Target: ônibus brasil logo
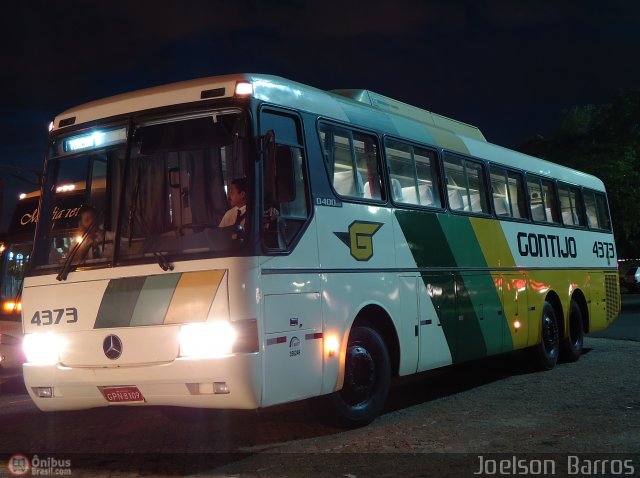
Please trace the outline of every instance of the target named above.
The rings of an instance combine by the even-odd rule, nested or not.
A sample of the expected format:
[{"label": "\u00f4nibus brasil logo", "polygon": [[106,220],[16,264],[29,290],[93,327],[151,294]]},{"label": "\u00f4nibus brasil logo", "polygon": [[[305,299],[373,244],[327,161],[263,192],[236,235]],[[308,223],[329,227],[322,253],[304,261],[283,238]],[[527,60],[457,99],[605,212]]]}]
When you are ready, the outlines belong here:
[{"label": "\u00f4nibus brasil logo", "polygon": [[7,468],[11,476],[69,476],[72,474],[71,467],[71,460],[52,457],[40,457],[36,454],[31,459],[25,455],[18,453],[10,457],[7,464]]},{"label": "\u00f4nibus brasil logo", "polygon": [[22,454],[15,454],[10,457],[7,466],[9,473],[13,476],[26,476],[29,472],[31,468],[31,465],[28,457]]}]

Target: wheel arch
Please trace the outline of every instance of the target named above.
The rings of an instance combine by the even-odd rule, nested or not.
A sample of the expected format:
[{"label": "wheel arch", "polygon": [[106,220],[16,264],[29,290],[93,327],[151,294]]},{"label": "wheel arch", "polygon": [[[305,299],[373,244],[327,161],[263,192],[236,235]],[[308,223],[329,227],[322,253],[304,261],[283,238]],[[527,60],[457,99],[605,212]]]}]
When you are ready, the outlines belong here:
[{"label": "wheel arch", "polygon": [[400,358],[400,348],[398,334],[395,326],[388,312],[381,306],[377,304],[368,304],[361,309],[356,316],[349,330],[357,326],[364,326],[369,327],[377,331],[383,340],[388,351],[391,363],[391,373],[393,377],[397,377],[399,372]]}]

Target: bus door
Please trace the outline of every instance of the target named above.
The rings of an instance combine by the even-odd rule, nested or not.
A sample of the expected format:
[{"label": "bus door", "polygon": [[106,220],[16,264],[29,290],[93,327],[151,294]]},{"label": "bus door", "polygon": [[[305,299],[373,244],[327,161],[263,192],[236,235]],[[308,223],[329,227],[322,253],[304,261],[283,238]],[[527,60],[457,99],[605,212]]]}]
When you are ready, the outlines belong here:
[{"label": "bus door", "polygon": [[306,159],[300,118],[290,112],[266,106],[260,114],[260,133],[271,142],[265,146],[262,167],[262,214],[260,227],[261,241],[266,256],[261,259],[264,327],[264,385],[262,401],[263,406],[320,395],[323,376],[323,331],[321,314],[320,277],[316,271],[318,267],[318,252],[317,237],[313,228],[305,228],[309,221],[311,213],[308,182],[305,165]]},{"label": "bus door", "polygon": [[494,282],[490,274],[485,272],[469,272],[456,275],[456,288],[458,309],[456,318],[457,350],[456,358],[462,361],[502,352],[502,320],[500,298],[497,293]]},{"label": "bus door", "polygon": [[[456,337],[457,333],[456,314],[456,293],[454,275],[447,273],[441,274],[428,274],[422,276],[424,287],[426,294],[419,294],[419,311],[420,323],[419,327],[420,341],[420,346],[418,370],[425,370],[456,362],[458,351]],[[448,347],[448,352],[442,349]],[[446,342],[442,342],[443,335]]]},{"label": "bus door", "polygon": [[419,355],[417,372],[452,364],[452,352],[450,344],[455,342],[447,339],[446,331],[451,329],[455,314],[455,293],[453,276],[449,275],[419,277],[417,290],[418,294],[418,323],[416,327],[416,333],[419,337]]}]

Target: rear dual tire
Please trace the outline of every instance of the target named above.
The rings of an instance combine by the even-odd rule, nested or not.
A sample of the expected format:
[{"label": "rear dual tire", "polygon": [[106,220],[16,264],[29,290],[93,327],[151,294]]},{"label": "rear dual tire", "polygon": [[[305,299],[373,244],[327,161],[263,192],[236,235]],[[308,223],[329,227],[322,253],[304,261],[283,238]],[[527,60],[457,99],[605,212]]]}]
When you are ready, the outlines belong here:
[{"label": "rear dual tire", "polygon": [[560,347],[560,358],[566,362],[575,362],[580,358],[584,343],[584,329],[581,309],[576,302],[572,300],[570,304],[568,322],[569,320],[568,335],[562,341]]}]

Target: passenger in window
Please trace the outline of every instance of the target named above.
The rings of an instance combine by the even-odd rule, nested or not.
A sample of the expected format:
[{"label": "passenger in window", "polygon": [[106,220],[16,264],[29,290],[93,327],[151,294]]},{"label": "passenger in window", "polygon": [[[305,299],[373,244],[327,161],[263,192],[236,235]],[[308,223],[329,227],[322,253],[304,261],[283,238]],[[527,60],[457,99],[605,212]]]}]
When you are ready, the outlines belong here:
[{"label": "passenger in window", "polygon": [[111,244],[113,240],[113,233],[109,231],[104,231],[99,220],[99,215],[97,210],[91,206],[82,206],[78,214],[78,225],[77,234],[74,240],[79,246],[78,257],[80,261],[87,259],[97,259],[108,255],[105,250],[105,246],[107,242]]},{"label": "passenger in window", "polygon": [[230,205],[230,209],[225,214],[220,222],[218,227],[228,227],[238,225],[245,226],[246,206],[247,201],[246,196],[247,185],[246,178],[237,178],[232,180],[228,188],[228,200]]}]

